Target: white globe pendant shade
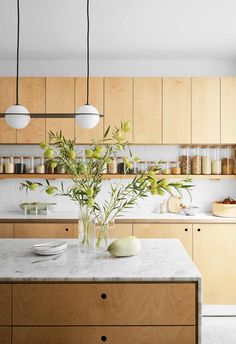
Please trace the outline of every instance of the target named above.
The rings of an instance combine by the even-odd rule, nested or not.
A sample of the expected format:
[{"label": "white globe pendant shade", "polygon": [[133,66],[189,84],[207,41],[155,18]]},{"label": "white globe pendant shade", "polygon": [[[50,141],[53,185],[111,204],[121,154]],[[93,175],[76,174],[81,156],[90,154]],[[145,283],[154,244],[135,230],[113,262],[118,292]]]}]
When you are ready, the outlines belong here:
[{"label": "white globe pendant shade", "polygon": [[8,125],[13,128],[16,129],[22,129],[26,127],[29,123],[30,121],[30,117],[28,109],[23,106],[19,105],[12,105],[6,110],[5,119]]},{"label": "white globe pendant shade", "polygon": [[100,117],[98,110],[93,106],[91,105],[82,105],[76,112],[76,119],[78,123],[78,124],[81,128],[88,129],[94,128],[98,124]]}]

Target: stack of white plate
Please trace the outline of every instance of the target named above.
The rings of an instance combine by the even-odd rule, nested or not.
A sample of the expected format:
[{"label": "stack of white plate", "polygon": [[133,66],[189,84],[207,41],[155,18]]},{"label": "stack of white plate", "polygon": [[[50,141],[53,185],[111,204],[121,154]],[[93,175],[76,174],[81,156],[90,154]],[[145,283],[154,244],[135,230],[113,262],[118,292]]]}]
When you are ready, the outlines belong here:
[{"label": "stack of white plate", "polygon": [[66,249],[67,247],[67,243],[65,242],[46,242],[48,243],[35,244],[33,247],[35,253],[39,255],[55,255],[63,253]]}]

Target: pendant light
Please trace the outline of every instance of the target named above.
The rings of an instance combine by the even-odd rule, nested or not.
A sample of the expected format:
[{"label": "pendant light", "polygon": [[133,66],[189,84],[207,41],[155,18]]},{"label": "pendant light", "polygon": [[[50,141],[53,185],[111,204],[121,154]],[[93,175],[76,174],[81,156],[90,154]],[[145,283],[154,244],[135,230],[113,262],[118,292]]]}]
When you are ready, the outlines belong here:
[{"label": "pendant light", "polygon": [[16,129],[20,129],[24,128],[28,125],[30,121],[30,117],[29,112],[25,107],[19,104],[19,54],[19,50],[20,36],[19,38],[20,30],[20,7],[19,0],[17,0],[17,56],[16,87],[16,104],[11,106],[6,110],[5,119],[8,125],[13,128]]},{"label": "pendant light", "polygon": [[90,129],[96,127],[99,121],[100,117],[100,115],[97,109],[93,106],[89,104],[89,90],[90,86],[89,82],[90,76],[90,41],[89,32],[90,28],[89,7],[89,0],[87,0],[87,75],[86,79],[87,85],[87,103],[76,110],[76,119],[80,127],[86,129]]}]

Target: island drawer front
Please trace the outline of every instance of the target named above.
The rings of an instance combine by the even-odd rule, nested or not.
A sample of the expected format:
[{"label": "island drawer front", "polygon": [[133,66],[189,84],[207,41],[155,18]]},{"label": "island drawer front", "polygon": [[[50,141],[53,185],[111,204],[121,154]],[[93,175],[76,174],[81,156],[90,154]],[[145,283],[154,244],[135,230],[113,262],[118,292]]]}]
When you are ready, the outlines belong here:
[{"label": "island drawer front", "polygon": [[15,284],[13,287],[13,324],[16,325],[196,325],[196,310],[195,305],[196,301],[195,288],[195,283],[107,283],[73,284]]},{"label": "island drawer front", "polygon": [[117,326],[115,327],[46,327],[48,328],[40,327],[17,327],[13,328],[13,344],[69,344],[91,344],[102,343],[119,344],[123,343],[128,344],[158,344],[196,344],[196,330],[195,326],[155,326],[121,327]]},{"label": "island drawer front", "polygon": [[9,284],[0,284],[0,326],[7,325],[11,325],[11,285]]},{"label": "island drawer front", "polygon": [[74,238],[74,226],[73,224],[63,223],[17,223],[15,224],[14,225],[14,238]]},{"label": "island drawer front", "polygon": [[8,327],[0,326],[0,343],[3,344],[11,344],[11,327]]}]

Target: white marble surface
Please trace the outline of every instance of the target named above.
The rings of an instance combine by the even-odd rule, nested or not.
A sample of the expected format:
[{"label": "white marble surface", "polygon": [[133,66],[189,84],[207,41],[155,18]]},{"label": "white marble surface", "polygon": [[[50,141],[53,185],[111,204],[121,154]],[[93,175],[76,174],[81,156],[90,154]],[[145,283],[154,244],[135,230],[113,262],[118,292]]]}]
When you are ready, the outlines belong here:
[{"label": "white marble surface", "polygon": [[78,240],[74,239],[67,240],[68,244],[68,248],[66,252],[60,255],[54,256],[38,256],[32,251],[33,244],[41,242],[46,242],[46,240],[24,239],[0,239],[0,281],[197,281],[201,284],[201,276],[190,257],[186,252],[179,240],[175,239],[145,239],[141,240],[142,249],[138,256],[120,259],[114,258],[106,251],[99,252],[97,251],[84,252],[79,245]]},{"label": "white marble surface", "polygon": [[[152,220],[155,222],[171,222],[176,223],[174,222],[199,223],[199,222],[206,223],[210,222],[215,223],[236,223],[236,218],[226,218],[213,216],[211,213],[199,213],[194,216],[187,216],[183,214],[178,214],[168,213],[162,214],[154,212],[148,212],[136,211],[134,212],[130,212],[122,216],[117,218],[117,221],[130,220],[138,220],[143,221],[148,220]],[[23,212],[0,212],[0,222],[8,220],[13,221],[19,220],[20,221],[29,220],[33,221],[35,220],[39,221],[50,220],[60,220],[77,221],[79,216],[77,212],[52,212],[48,215],[37,215],[39,216],[31,215],[27,215],[25,216]]]}]

